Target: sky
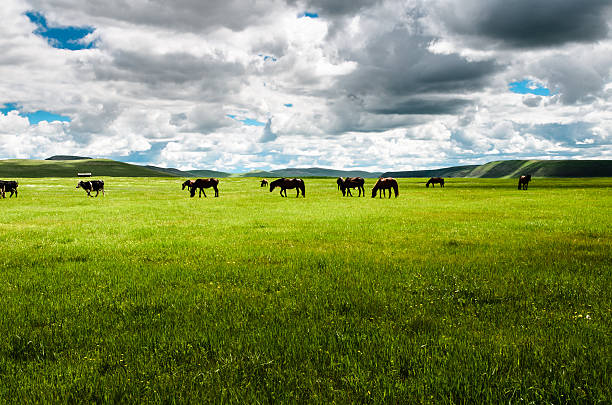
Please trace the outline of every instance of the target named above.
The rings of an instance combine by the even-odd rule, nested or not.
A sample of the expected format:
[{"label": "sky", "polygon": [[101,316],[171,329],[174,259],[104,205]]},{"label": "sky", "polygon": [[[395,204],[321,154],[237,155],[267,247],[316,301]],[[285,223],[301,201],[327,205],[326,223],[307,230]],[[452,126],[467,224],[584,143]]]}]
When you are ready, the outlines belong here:
[{"label": "sky", "polygon": [[295,167],[318,167],[377,171],[426,169],[510,159],[612,159],[612,0],[222,0],[109,0],[102,2],[75,0],[3,0],[0,17],[0,159],[16,158],[43,159],[53,155],[80,155],[184,169],[208,169],[237,172]]}]

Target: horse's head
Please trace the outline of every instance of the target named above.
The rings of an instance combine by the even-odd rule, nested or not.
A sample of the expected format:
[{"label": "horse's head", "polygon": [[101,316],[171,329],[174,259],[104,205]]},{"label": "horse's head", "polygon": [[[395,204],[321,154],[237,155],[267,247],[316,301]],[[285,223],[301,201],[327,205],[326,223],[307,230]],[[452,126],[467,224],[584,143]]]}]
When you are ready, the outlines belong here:
[{"label": "horse's head", "polygon": [[341,190],[344,183],[344,179],[341,177],[340,176],[337,180],[338,189]]},{"label": "horse's head", "polygon": [[84,183],[83,181],[79,181],[79,182],[76,187],[76,189],[81,188],[79,187],[83,187]]},{"label": "horse's head", "polygon": [[190,180],[186,180],[186,181],[182,183],[182,189],[183,191],[185,187],[190,187],[192,183],[192,181]]},{"label": "horse's head", "polygon": [[426,184],[427,189],[428,188],[431,182],[431,178]]},{"label": "horse's head", "polygon": [[277,185],[277,181],[274,181],[269,184],[270,186],[270,192],[271,192],[275,189]]}]

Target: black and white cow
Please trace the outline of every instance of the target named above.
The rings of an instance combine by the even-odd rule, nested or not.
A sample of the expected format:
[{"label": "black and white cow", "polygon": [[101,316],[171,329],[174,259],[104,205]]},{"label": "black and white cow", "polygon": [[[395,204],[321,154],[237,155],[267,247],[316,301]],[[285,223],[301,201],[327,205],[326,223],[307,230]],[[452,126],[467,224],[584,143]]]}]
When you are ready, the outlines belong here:
[{"label": "black and white cow", "polygon": [[76,188],[80,188],[84,189],[87,193],[88,196],[92,197],[91,192],[95,191],[96,193],[95,197],[97,197],[100,191],[102,191],[104,197],[105,194],[104,189],[104,181],[100,180],[92,180],[90,181],[79,181]]},{"label": "black and white cow", "polygon": [[5,193],[10,192],[10,197],[14,196],[12,195],[15,194],[16,198],[18,193],[17,194],[18,182],[16,181],[8,181],[0,180],[0,196],[5,199]]}]

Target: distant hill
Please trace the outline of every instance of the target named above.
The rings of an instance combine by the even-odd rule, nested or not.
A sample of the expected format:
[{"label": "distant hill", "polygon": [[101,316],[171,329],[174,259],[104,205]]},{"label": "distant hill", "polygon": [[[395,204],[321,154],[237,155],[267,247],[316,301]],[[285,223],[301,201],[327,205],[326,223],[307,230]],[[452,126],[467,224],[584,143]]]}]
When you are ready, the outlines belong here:
[{"label": "distant hill", "polygon": [[191,170],[186,173],[190,173],[193,177],[198,177],[203,178],[210,177],[223,178],[232,176],[232,174],[230,173],[223,172],[211,170]]},{"label": "distant hill", "polygon": [[224,178],[233,175],[229,173],[211,170],[193,170],[185,171],[174,168],[165,168],[148,165],[147,164],[146,168],[168,174],[173,176],[180,177],[201,177],[199,178],[208,177],[213,177]]},{"label": "distant hill", "polygon": [[18,159],[13,159],[9,160],[0,160],[0,178],[7,178],[28,177],[32,178],[49,177],[77,177],[77,173],[84,172],[92,173],[92,177],[110,176],[119,177],[177,177],[171,174],[153,170],[145,167],[106,159],[57,160],[40,160]]},{"label": "distant hill", "polygon": [[93,159],[89,157],[84,157],[67,155],[55,155],[45,159],[46,160],[78,160]]},{"label": "distant hill", "polygon": [[[402,178],[407,177],[455,177],[512,178],[524,174],[530,174],[535,177],[612,177],[612,160],[519,160],[497,161],[479,165],[458,166],[431,170],[376,172],[353,170],[341,170],[318,168],[291,168],[267,171],[252,171],[247,173],[235,174],[211,170],[195,170],[183,171],[178,169],[136,165],[107,159],[96,159],[57,155],[44,160],[15,159],[7,160],[0,160],[0,178],[39,177],[76,177],[79,172],[90,172],[94,176],[137,177],[188,177],[192,178],[217,177],[254,177],[267,178],[290,177],[353,177],[376,178],[381,176]],[[60,160],[61,156],[67,159]]]},{"label": "distant hill", "polygon": [[458,166],[439,169],[411,171],[391,172],[387,172],[383,173],[383,177],[412,178],[439,177],[467,177],[472,171],[481,166],[475,165],[471,165],[467,166]]},{"label": "distant hill", "polygon": [[380,172],[371,172],[355,170],[341,170],[318,168],[286,168],[288,169],[283,169],[267,171],[256,171],[242,174],[241,177],[353,177],[376,178],[383,174]]},{"label": "distant hill", "polygon": [[383,176],[396,177],[400,178],[407,177],[460,177],[483,178],[510,178],[517,177],[523,174],[530,174],[535,177],[612,177],[612,160],[510,160],[506,161],[497,161],[475,166],[459,166],[432,170],[389,172],[384,173]]}]

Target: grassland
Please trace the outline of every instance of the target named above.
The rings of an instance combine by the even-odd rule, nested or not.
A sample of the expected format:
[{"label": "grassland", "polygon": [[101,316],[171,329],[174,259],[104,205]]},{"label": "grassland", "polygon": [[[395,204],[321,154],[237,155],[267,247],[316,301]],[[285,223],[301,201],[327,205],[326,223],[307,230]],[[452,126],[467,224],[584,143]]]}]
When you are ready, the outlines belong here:
[{"label": "grassland", "polygon": [[518,191],[514,180],[451,179],[445,188],[425,189],[423,179],[400,179],[399,199],[342,198],[333,179],[307,179],[307,199],[283,198],[258,187],[257,178],[222,179],[219,198],[189,198],[176,178],[106,178],[107,197],[87,198],[72,179],[50,179],[21,179],[19,198],[0,200],[0,336],[0,402],[177,402],[232,403],[283,402],[438,403],[610,403],[612,380],[612,230],[612,179],[534,179],[528,191]]}]

